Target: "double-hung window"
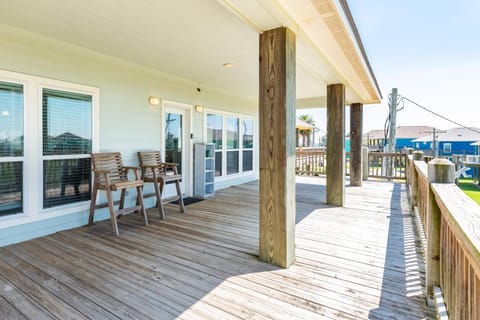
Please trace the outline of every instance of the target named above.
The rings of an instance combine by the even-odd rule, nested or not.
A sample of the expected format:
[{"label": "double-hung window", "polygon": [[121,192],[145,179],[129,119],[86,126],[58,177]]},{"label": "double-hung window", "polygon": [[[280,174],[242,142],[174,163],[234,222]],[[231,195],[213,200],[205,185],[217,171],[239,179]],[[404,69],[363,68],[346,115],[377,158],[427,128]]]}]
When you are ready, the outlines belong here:
[{"label": "double-hung window", "polygon": [[233,175],[252,172],[254,169],[253,161],[254,153],[254,120],[250,118],[228,114],[208,112],[206,116],[206,139],[207,143],[215,143],[215,177],[225,177]]},{"label": "double-hung window", "polygon": [[89,200],[91,191],[90,174],[90,154],[92,150],[92,95],[42,88],[42,149],[43,169],[43,209],[81,201]]},{"label": "double-hung window", "polygon": [[24,89],[22,84],[13,83],[0,81],[0,216],[22,212],[23,210],[23,173],[24,151]]},{"label": "double-hung window", "polygon": [[94,129],[94,121],[98,115],[98,89],[39,77],[20,74],[0,70],[0,223],[6,215],[12,217],[41,219],[44,217],[83,210],[87,207],[91,192],[91,172],[90,153],[95,150],[95,143],[98,139]]}]

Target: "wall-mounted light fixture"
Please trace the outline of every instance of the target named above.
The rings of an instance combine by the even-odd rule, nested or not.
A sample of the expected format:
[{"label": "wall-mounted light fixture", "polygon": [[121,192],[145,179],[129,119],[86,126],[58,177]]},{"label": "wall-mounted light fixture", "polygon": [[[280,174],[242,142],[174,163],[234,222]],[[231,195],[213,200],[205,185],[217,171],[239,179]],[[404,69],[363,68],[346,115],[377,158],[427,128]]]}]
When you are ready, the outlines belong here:
[{"label": "wall-mounted light fixture", "polygon": [[195,107],[195,111],[200,113],[204,111],[204,107],[200,105],[196,105]]},{"label": "wall-mounted light fixture", "polygon": [[152,105],[156,106],[160,105],[161,100],[160,99],[160,98],[152,96],[151,95],[148,99],[149,104]]}]

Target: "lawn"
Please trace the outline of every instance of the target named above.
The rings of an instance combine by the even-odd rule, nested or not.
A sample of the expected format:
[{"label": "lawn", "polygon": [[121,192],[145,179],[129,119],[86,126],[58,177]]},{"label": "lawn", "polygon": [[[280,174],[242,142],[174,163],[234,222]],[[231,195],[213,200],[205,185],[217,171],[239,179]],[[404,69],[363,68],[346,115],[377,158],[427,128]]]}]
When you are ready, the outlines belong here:
[{"label": "lawn", "polygon": [[458,185],[460,189],[461,189],[471,198],[478,204],[480,205],[480,186],[477,185],[473,183],[472,179],[460,179]]}]

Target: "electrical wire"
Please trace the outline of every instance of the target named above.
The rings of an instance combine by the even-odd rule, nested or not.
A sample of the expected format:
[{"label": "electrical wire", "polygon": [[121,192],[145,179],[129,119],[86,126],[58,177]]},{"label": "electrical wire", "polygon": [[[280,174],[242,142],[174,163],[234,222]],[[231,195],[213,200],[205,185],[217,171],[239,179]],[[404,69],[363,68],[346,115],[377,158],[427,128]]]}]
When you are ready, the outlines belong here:
[{"label": "electrical wire", "polygon": [[405,100],[428,112],[434,115],[452,123],[458,126],[480,134],[480,131],[475,129],[461,124],[444,116],[437,113],[433,111],[406,97],[402,96],[400,96],[401,98],[401,100]]}]

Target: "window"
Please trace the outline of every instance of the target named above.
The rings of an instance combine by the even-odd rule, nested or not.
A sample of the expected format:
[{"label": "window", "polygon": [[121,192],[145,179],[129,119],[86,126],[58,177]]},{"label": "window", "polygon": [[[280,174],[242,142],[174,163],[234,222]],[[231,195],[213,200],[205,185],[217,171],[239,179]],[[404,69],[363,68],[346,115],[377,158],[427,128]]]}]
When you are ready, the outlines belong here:
[{"label": "window", "polygon": [[42,96],[43,181],[43,208],[47,208],[90,199],[90,155],[92,148],[92,96],[76,93],[47,89],[43,89]]},{"label": "window", "polygon": [[223,143],[222,145],[223,139],[223,117],[220,115],[211,114],[207,114],[207,143],[215,143],[215,176],[222,176],[222,157]]},{"label": "window", "polygon": [[443,146],[443,152],[444,154],[448,154],[452,152],[451,147],[451,143],[444,143]]},{"label": "window", "polygon": [[23,144],[24,136],[24,106],[23,85],[19,84],[4,82],[0,82],[0,216],[10,214],[21,213],[23,209],[23,162],[24,148]]},{"label": "window", "polygon": [[233,117],[227,117],[227,150],[227,175],[233,174],[239,172],[239,118]]},{"label": "window", "polygon": [[254,124],[253,120],[248,120],[244,119],[243,121],[242,119],[243,135],[243,171],[249,171],[253,170],[253,142],[254,128]]},{"label": "window", "polygon": [[215,176],[219,177],[242,173],[244,172],[253,171],[253,150],[254,128],[254,122],[252,119],[242,118],[237,116],[208,113],[206,117],[207,130],[207,143],[215,143]]},{"label": "window", "polygon": [[[88,208],[91,191],[91,172],[90,153],[95,150],[97,138],[94,121],[98,115],[98,89],[44,78],[0,70],[0,223],[5,219],[21,222],[26,218],[42,219],[61,214],[67,214]],[[68,208],[60,207],[69,204]]]}]

